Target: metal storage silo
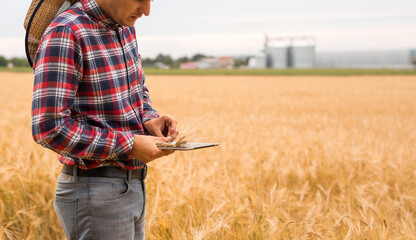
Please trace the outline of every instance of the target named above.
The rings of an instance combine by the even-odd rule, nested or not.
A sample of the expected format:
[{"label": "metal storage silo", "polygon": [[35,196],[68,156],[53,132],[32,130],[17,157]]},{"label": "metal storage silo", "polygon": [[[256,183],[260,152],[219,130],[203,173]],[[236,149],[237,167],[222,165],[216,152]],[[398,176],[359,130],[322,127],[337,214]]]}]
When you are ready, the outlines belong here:
[{"label": "metal storage silo", "polygon": [[269,50],[269,52],[271,60],[270,67],[274,68],[275,69],[283,69],[288,67],[288,59],[289,53],[288,55],[289,48],[287,47],[271,47]]},{"label": "metal storage silo", "polygon": [[291,47],[291,54],[290,52],[291,60],[289,66],[295,68],[314,68],[315,66],[315,47],[311,45],[312,46],[295,46]]}]

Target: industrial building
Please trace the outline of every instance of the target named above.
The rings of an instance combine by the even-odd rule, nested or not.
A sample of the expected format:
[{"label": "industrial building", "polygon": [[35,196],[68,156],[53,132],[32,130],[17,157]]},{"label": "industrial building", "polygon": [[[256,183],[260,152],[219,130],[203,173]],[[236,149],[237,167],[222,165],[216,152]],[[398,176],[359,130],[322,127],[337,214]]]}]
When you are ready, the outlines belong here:
[{"label": "industrial building", "polygon": [[416,51],[408,49],[400,49],[396,50],[362,51],[326,52],[318,52],[316,55],[316,67],[319,68],[378,68],[401,69],[410,69],[415,67],[416,63]]},{"label": "industrial building", "polygon": [[315,68],[315,41],[313,37],[308,36],[294,37],[274,38],[270,38],[266,35],[265,39],[264,48],[263,52],[257,56],[254,57],[249,60],[249,67],[252,68],[262,69],[265,68],[282,69],[289,68]]},{"label": "industrial building", "polygon": [[416,68],[416,49],[381,50],[377,51],[343,51],[321,52],[316,52],[315,39],[309,36],[277,38],[269,38],[266,34],[264,46],[264,50],[258,55],[249,59],[249,68],[260,69],[268,68],[277,69],[281,69],[292,68],[296,69],[319,68],[379,68],[402,69]]}]

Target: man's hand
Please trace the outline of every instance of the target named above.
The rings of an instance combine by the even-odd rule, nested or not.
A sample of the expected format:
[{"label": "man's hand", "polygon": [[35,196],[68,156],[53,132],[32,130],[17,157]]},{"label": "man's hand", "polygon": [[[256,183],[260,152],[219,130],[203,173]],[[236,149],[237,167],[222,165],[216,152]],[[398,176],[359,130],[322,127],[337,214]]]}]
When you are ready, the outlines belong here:
[{"label": "man's hand", "polygon": [[134,138],[133,148],[131,154],[133,157],[139,160],[144,163],[147,163],[161,157],[166,156],[175,152],[176,151],[168,150],[162,150],[157,147],[155,143],[163,141],[165,142],[169,142],[171,141],[171,137],[157,137],[141,135],[135,135]]},{"label": "man's hand", "polygon": [[149,120],[144,123],[144,126],[148,132],[154,136],[161,137],[171,137],[171,141],[175,140],[179,133],[176,128],[177,128],[177,121],[171,116],[167,114],[161,117],[154,119]]}]

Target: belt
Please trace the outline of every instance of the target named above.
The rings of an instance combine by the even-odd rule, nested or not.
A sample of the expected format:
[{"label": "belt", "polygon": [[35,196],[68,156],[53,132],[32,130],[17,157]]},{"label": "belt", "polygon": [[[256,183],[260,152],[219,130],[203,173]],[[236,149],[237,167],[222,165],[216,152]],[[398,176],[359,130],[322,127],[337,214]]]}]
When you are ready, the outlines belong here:
[{"label": "belt", "polygon": [[[87,170],[85,170],[77,168],[77,176],[84,177],[99,177],[120,178],[124,178],[128,179],[130,173],[130,178],[133,179],[138,179],[143,180],[146,178],[147,174],[147,165],[145,165],[142,169],[132,170],[126,170],[122,169],[119,167],[100,167]],[[74,166],[63,165],[62,173],[67,174],[73,176],[74,172]]]}]

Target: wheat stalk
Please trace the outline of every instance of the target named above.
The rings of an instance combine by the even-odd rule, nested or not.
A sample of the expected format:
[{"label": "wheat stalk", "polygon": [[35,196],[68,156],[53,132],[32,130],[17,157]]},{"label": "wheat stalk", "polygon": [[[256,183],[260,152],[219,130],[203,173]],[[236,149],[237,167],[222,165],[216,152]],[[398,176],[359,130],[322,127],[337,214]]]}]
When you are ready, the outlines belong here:
[{"label": "wheat stalk", "polygon": [[156,143],[156,146],[159,147],[179,147],[184,145],[192,138],[190,137],[194,131],[194,127],[193,123],[189,120],[184,120],[182,124],[180,125],[182,126],[179,134],[177,137],[175,142],[168,143],[166,142],[160,142]]}]

